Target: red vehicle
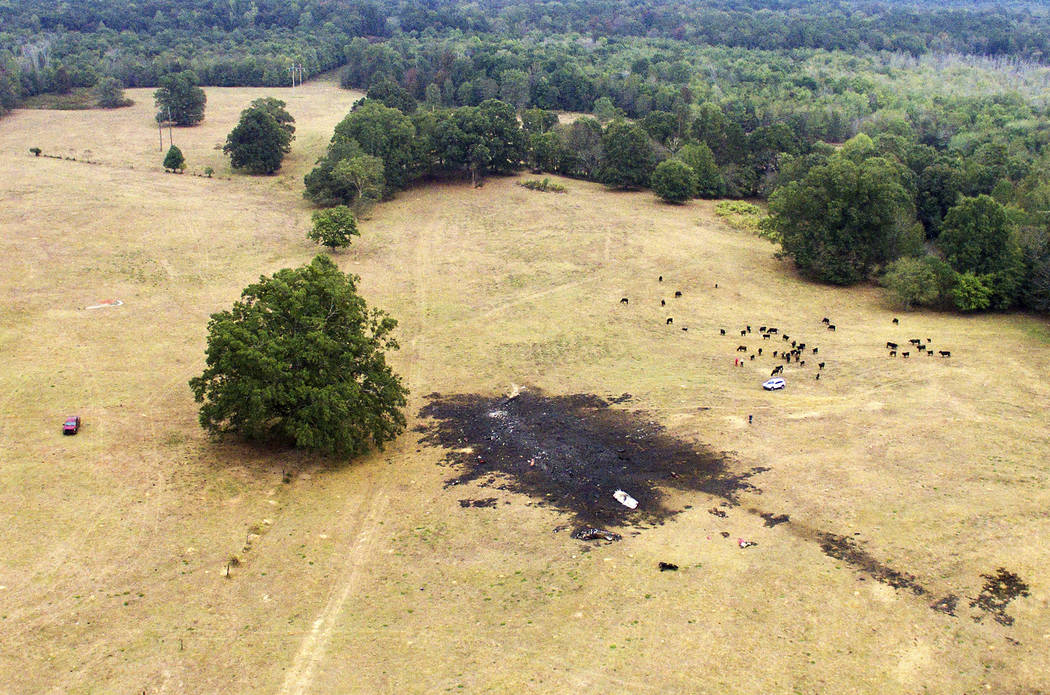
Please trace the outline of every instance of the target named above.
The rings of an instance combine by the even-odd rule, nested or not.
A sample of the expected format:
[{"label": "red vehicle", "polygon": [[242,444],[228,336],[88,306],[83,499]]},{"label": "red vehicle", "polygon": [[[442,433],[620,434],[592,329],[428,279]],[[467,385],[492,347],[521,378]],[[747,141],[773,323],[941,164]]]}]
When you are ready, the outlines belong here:
[{"label": "red vehicle", "polygon": [[81,418],[78,416],[69,416],[63,424],[63,435],[76,435],[78,432],[81,425]]}]

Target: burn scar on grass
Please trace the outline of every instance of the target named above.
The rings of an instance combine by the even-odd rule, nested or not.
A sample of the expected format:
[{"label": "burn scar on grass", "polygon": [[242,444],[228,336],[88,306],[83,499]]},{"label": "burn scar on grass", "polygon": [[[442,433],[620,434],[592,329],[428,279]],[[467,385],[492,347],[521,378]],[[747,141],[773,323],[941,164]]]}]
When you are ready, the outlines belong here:
[{"label": "burn scar on grass", "polygon": [[[985,582],[979,595],[970,601],[970,607],[979,609],[983,612],[991,615],[995,621],[1005,626],[1011,626],[1014,622],[1014,618],[1005,612],[1006,608],[1013,599],[1019,596],[1025,597],[1029,595],[1029,586],[1015,574],[1003,568],[998,568],[995,574],[989,574],[981,575]],[[980,614],[973,616],[974,622],[980,622],[984,616]]]},{"label": "burn scar on grass", "polygon": [[[607,400],[588,394],[548,396],[529,390],[507,399],[474,394],[430,395],[419,416],[432,421],[420,427],[425,442],[447,449],[446,462],[460,472],[445,484],[456,485],[481,480],[483,485],[498,474],[508,490],[528,495],[542,503],[573,515],[577,523],[593,526],[648,526],[659,524],[681,511],[669,507],[660,488],[700,491],[737,504],[736,494],[743,490],[758,492],[749,479],[767,468],[755,467],[742,472],[730,470],[728,455],[671,436],[660,425],[635,412],[612,408]],[[639,503],[633,511],[612,497],[618,489],[626,492]]]}]

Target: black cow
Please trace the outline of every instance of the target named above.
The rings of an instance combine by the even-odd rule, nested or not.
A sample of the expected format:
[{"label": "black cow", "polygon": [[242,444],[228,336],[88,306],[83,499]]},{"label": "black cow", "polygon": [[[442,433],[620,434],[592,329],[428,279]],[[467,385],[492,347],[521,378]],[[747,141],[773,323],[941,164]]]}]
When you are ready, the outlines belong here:
[{"label": "black cow", "polygon": [[737,347],[737,351],[740,352],[745,352],[747,351],[747,347],[743,345],[741,345]]},{"label": "black cow", "polygon": [[927,354],[928,356],[932,356],[934,353],[934,351],[932,350],[927,350]]},{"label": "black cow", "polygon": [[726,333],[725,329],[720,329],[720,335],[725,336],[726,334]]},{"label": "black cow", "polygon": [[771,335],[772,334],[767,333],[763,333],[762,336],[763,339],[766,340],[770,339]]},{"label": "black cow", "polygon": [[890,357],[896,357],[897,355],[897,351],[895,350],[891,350],[889,354]]},{"label": "black cow", "polygon": [[789,340],[790,338],[790,336],[786,334],[784,334],[783,333],[782,338],[785,342]]},{"label": "black cow", "polygon": [[629,299],[627,297],[623,297],[620,301],[621,304],[627,304],[629,303]]},{"label": "black cow", "polygon": [[921,339],[915,338],[908,340],[909,344],[917,345],[922,342]]},{"label": "black cow", "polygon": [[795,348],[797,343],[795,342],[797,341],[792,340],[791,343],[792,348]]},{"label": "black cow", "polygon": [[775,334],[778,333],[778,329],[774,327],[768,327],[767,332],[771,334]]},{"label": "black cow", "polygon": [[821,370],[823,370],[825,366],[825,362],[821,362],[819,363],[818,364],[818,368]]},{"label": "black cow", "polygon": [[906,351],[901,353],[901,357],[903,358],[907,358],[910,356],[910,352]]},{"label": "black cow", "polygon": [[804,367],[806,363],[804,362],[806,361],[801,361],[799,365]]},{"label": "black cow", "polygon": [[762,350],[761,346],[757,351],[758,355],[762,355],[763,348]]},{"label": "black cow", "polygon": [[829,325],[830,324],[830,320],[828,317],[824,317],[821,322],[825,325]]},{"label": "black cow", "polygon": [[836,331],[836,326],[833,324],[828,324],[827,328],[831,331]]},{"label": "black cow", "polygon": [[753,360],[755,359],[755,355],[753,354],[751,355],[750,356],[750,360],[754,361]]},{"label": "black cow", "polygon": [[767,331],[767,327],[765,326],[760,326],[759,331],[760,333],[764,333]]},{"label": "black cow", "polygon": [[801,351],[805,350],[806,346],[806,344],[804,343],[799,343],[797,347]]},{"label": "black cow", "polygon": [[950,357],[951,355],[950,351],[946,351],[943,350],[938,352],[941,357]]},{"label": "black cow", "polygon": [[921,351],[925,351],[927,349],[925,345],[919,344],[917,346],[916,344],[916,349],[921,352]]},{"label": "black cow", "polygon": [[898,348],[898,344],[891,342],[888,341],[886,344],[887,349],[895,350]]},{"label": "black cow", "polygon": [[661,306],[665,306],[666,304],[665,300],[661,299],[660,304]]},{"label": "black cow", "polygon": [[668,317],[666,321],[666,325],[670,325],[673,323],[673,319],[672,317]]},{"label": "black cow", "polygon": [[751,333],[752,331],[751,326],[747,324],[746,329],[747,333]]},{"label": "black cow", "polygon": [[674,296],[675,298],[679,298],[682,297],[682,292],[680,291],[675,291]]},{"label": "black cow", "polygon": [[812,352],[813,354],[817,354],[819,348],[815,347],[812,350]]},{"label": "black cow", "polygon": [[773,369],[770,376],[772,377],[782,373],[783,371],[783,366],[778,365],[778,366]]},{"label": "black cow", "polygon": [[747,335],[747,331],[745,330],[741,330],[740,333],[741,336],[745,336]]},{"label": "black cow", "polygon": [[773,357],[777,357],[778,353],[778,351],[773,351],[772,355]]},{"label": "black cow", "polygon": [[658,281],[662,282],[663,278],[661,274],[658,279]]},{"label": "black cow", "polygon": [[681,330],[684,331],[688,331],[688,328],[686,327],[682,327]]},{"label": "black cow", "polygon": [[820,379],[820,374],[819,372],[815,375],[815,379],[818,380]]},{"label": "black cow", "polygon": [[899,325],[899,319],[895,317],[894,319],[893,317],[892,323],[895,325]]}]

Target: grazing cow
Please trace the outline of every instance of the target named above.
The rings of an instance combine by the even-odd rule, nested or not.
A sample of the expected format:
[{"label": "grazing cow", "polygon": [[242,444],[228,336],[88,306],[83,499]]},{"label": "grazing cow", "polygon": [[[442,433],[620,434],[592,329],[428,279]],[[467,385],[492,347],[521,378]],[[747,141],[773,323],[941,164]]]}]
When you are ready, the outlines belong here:
[{"label": "grazing cow", "polygon": [[726,330],[724,329],[720,329],[720,334],[721,336],[725,336],[726,334]]},{"label": "grazing cow", "polygon": [[819,363],[818,364],[818,368],[821,370],[823,370],[825,366],[825,362],[821,362]]},{"label": "grazing cow", "polygon": [[800,355],[796,354],[795,357],[795,359],[796,363],[800,361]]},{"label": "grazing cow", "polygon": [[908,340],[909,344],[917,345],[922,342],[921,339],[915,338]]},{"label": "grazing cow", "polygon": [[760,333],[764,333],[767,331],[767,327],[765,326],[760,326],[759,331]]},{"label": "grazing cow", "polygon": [[815,347],[812,350],[812,352],[813,354],[817,354],[819,348]]},{"label": "grazing cow", "polygon": [[737,351],[740,352],[745,352],[747,351],[747,347],[743,345],[741,345],[737,347]]},{"label": "grazing cow", "polygon": [[684,331],[688,331],[688,328],[686,327],[682,327],[681,330]]},{"label": "grazing cow", "polygon": [[751,333],[752,331],[751,326],[747,324],[746,329],[747,333]]},{"label": "grazing cow", "polygon": [[658,279],[658,281],[662,282],[663,278],[661,274]]},{"label": "grazing cow", "polygon": [[820,374],[819,372],[815,375],[815,379],[818,380],[820,379]]},{"label": "grazing cow", "polygon": [[629,303],[629,299],[627,297],[623,297],[620,301],[621,304],[627,304]]},{"label": "grazing cow", "polygon": [[745,330],[741,330],[740,333],[741,336],[745,336],[747,335],[747,331]]},{"label": "grazing cow", "polygon": [[757,351],[758,355],[762,355],[763,348],[762,350],[761,346]]},{"label": "grazing cow", "polygon": [[755,359],[755,355],[753,354],[749,356],[752,361]]},{"label": "grazing cow", "polygon": [[778,353],[778,351],[773,351],[772,355],[773,357],[777,357]]},{"label": "grazing cow", "polygon": [[767,332],[771,334],[775,334],[778,333],[778,329],[774,327],[768,327]]},{"label": "grazing cow", "polygon": [[675,298],[679,298],[682,297],[682,292],[680,291],[675,291],[674,296]]},{"label": "grazing cow", "polygon": [[661,306],[665,306],[666,304],[665,300],[661,299],[660,304]]},{"label": "grazing cow", "polygon": [[898,348],[898,344],[891,342],[888,341],[886,344],[887,349],[895,350]]},{"label": "grazing cow", "polygon": [[804,367],[806,363],[804,362],[806,361],[801,361],[799,365]]},{"label": "grazing cow", "polygon": [[901,357],[903,358],[907,358],[910,356],[910,352],[906,351],[905,351],[901,353]]},{"label": "grazing cow", "polygon": [[891,350],[889,354],[890,357],[896,357],[897,355],[897,351],[895,350]]},{"label": "grazing cow", "polygon": [[950,351],[946,351],[942,350],[943,351],[939,351],[939,355],[943,358],[946,358],[951,356],[951,355]]},{"label": "grazing cow", "polygon": [[926,341],[928,343],[932,343],[932,338],[927,338]]},{"label": "grazing cow", "polygon": [[785,342],[789,340],[790,338],[790,336],[786,334],[784,334],[783,333],[782,338]]},{"label": "grazing cow", "polygon": [[762,336],[763,340],[767,340],[770,339],[771,335],[772,334],[767,333],[763,333]]},{"label": "grazing cow", "polygon": [[668,317],[666,321],[666,325],[670,325],[673,323],[673,319],[672,317]]},{"label": "grazing cow", "polygon": [[825,325],[830,325],[830,320],[827,316],[822,319],[822,323]]},{"label": "grazing cow", "polygon": [[799,351],[801,351],[805,350],[806,346],[806,344],[804,343],[799,343],[798,346],[797,345]]},{"label": "grazing cow", "polygon": [[791,343],[792,348],[795,348],[797,343],[795,342],[797,341],[792,340]]},{"label": "grazing cow", "polygon": [[921,351],[925,351],[927,349],[925,345],[919,344],[917,346],[916,344],[916,349],[921,352]]},{"label": "grazing cow", "polygon": [[836,326],[833,324],[828,324],[827,328],[831,331],[836,331]]},{"label": "grazing cow", "polygon": [[892,321],[893,325],[899,325],[899,319],[895,317]]},{"label": "grazing cow", "polygon": [[934,353],[934,351],[932,350],[927,350],[927,354],[928,356],[932,356]]},{"label": "grazing cow", "polygon": [[784,371],[783,370],[783,366],[778,365],[778,366],[773,369],[771,373],[771,377],[776,376]]}]

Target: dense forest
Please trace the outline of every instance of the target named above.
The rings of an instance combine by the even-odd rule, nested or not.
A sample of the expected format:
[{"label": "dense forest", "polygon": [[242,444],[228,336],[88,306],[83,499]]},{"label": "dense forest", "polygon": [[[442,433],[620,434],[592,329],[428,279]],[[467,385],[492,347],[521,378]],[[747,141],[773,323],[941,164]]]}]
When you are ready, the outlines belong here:
[{"label": "dense forest", "polygon": [[[328,154],[306,180],[306,195],[319,204],[364,206],[430,175],[459,175],[475,179],[522,167],[628,187],[653,187],[666,201],[695,196],[769,199],[771,216],[764,228],[805,275],[841,285],[880,277],[902,302],[969,310],[1016,307],[1050,311],[1050,121],[1048,115],[1050,7],[1034,2],[975,3],[965,2],[777,0],[654,0],[369,2],[346,0],[206,0],[123,2],[112,0],[0,0],[0,114],[31,95],[107,85],[156,87],[177,73],[206,86],[273,86],[289,84],[291,64],[301,64],[306,77],[339,68],[342,86],[367,90],[368,97],[336,130]],[[560,123],[553,111],[589,113],[572,123]]]}]

